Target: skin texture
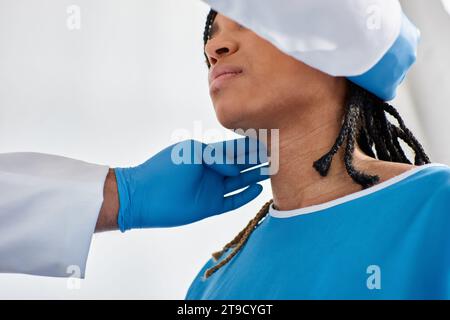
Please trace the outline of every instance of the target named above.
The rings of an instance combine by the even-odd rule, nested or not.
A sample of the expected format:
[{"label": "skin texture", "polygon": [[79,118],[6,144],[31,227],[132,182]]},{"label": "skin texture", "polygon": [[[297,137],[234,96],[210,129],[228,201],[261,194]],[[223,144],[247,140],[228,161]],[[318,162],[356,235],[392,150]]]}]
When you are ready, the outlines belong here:
[{"label": "skin texture", "polygon": [[117,222],[119,207],[119,200],[117,184],[115,174],[113,169],[110,169],[106,177],[104,186],[103,195],[104,200],[103,201],[98,218],[95,230],[95,232],[100,232],[118,230],[118,222]]},{"label": "skin texture", "polygon": [[[333,145],[342,125],[347,82],[345,78],[333,77],[316,70],[285,54],[250,30],[219,14],[215,19],[210,38],[205,49],[212,70],[223,65],[229,65],[241,68],[243,72],[237,76],[229,78],[218,86],[210,83],[210,94],[218,120],[227,129],[280,129],[279,172],[271,178],[274,206],[280,210],[290,210],[327,202],[361,190],[360,186],[353,181],[346,171],[343,159],[344,148],[340,149],[334,158],[327,177],[321,177],[312,166],[313,162],[329,151]],[[369,174],[378,174],[381,183],[417,166],[412,165],[378,160],[367,156],[355,143],[354,160],[354,167]]]}]

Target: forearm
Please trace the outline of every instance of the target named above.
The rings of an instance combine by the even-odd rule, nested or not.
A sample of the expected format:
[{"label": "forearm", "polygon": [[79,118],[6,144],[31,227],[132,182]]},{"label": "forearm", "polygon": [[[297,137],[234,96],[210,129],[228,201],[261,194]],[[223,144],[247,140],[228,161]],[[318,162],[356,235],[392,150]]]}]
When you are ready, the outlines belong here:
[{"label": "forearm", "polygon": [[100,232],[116,230],[118,229],[118,221],[119,201],[117,185],[115,174],[113,169],[109,169],[109,171],[105,180],[103,195],[104,200],[102,205],[100,211],[96,226],[95,232]]}]

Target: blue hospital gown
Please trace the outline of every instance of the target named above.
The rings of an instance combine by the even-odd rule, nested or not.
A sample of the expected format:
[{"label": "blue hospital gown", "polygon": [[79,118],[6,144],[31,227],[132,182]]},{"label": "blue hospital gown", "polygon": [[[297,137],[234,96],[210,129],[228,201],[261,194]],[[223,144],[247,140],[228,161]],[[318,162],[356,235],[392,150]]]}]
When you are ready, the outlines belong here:
[{"label": "blue hospital gown", "polygon": [[432,163],[415,168],[369,188],[326,203],[290,211],[277,211],[271,207],[268,215],[254,231],[241,251],[227,264],[207,279],[203,277],[205,270],[215,264],[211,258],[202,268],[188,290],[186,299],[381,299],[450,299],[450,166],[437,163]]}]

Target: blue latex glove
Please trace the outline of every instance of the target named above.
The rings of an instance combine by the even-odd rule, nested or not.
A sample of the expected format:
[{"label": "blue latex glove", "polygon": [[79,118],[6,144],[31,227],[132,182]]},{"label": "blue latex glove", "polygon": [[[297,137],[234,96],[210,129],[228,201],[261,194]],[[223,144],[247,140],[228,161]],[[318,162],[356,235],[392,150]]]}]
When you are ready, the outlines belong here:
[{"label": "blue latex glove", "polygon": [[[268,175],[261,175],[260,167],[246,170],[256,166],[254,159],[249,161],[249,155],[253,155],[259,151],[251,148],[249,137],[233,141],[236,147],[237,141],[246,141],[244,152],[247,156],[244,162],[241,154],[234,155],[233,164],[225,164],[225,157],[232,159],[230,155],[230,147],[223,155],[222,164],[206,164],[213,162],[202,157],[204,149],[226,144],[229,146],[229,142],[224,142],[208,145],[192,140],[188,140],[171,146],[163,150],[144,163],[136,167],[114,169],[117,181],[120,205],[118,220],[119,227],[122,232],[130,229],[141,228],[172,227],[184,225],[233,210],[242,206],[256,198],[262,191],[262,186],[256,183],[267,179]],[[190,164],[176,164],[173,160],[173,151],[180,150],[180,146],[184,148],[188,146],[198,151],[190,153]],[[249,187],[239,193],[224,197],[229,193],[247,187]],[[266,162],[266,159],[258,159],[258,163]],[[182,151],[178,155],[185,155]],[[242,159],[238,163],[237,158]]]}]

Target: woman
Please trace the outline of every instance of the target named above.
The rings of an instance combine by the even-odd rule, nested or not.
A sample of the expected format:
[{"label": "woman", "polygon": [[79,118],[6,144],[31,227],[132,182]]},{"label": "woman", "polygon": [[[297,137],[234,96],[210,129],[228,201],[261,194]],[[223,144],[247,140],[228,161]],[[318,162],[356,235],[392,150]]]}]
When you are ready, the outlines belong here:
[{"label": "woman", "polygon": [[[227,70],[230,74],[210,82],[210,93],[218,119],[225,128],[258,129],[280,128],[279,171],[271,179],[273,197],[237,236],[210,260],[201,270],[188,291],[186,299],[383,299],[450,298],[450,237],[446,236],[450,226],[450,167],[431,162],[419,142],[407,128],[396,110],[371,93],[342,77],[332,77],[285,54],[250,30],[211,10],[205,31],[205,52],[209,68]],[[414,165],[408,160],[399,142],[401,138],[415,153]],[[386,114],[391,114],[399,123],[398,127],[387,120]]]}]

